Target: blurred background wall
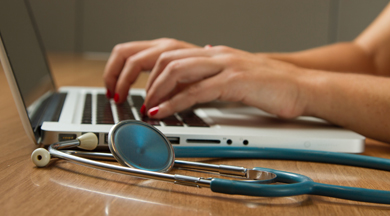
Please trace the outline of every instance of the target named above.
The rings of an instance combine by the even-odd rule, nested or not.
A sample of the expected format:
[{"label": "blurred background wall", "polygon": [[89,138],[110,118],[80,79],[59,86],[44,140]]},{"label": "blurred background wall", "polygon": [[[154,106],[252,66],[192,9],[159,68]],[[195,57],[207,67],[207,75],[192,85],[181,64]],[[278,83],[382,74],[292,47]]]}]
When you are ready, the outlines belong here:
[{"label": "blurred background wall", "polygon": [[207,44],[216,45],[225,45],[250,51],[265,52],[289,52],[327,44],[339,41],[352,40],[376,17],[389,1],[379,0],[251,0],[104,0],[29,0],[47,50],[59,52],[110,52],[115,44],[128,41],[153,39],[163,37],[171,37],[190,42],[202,46]]}]

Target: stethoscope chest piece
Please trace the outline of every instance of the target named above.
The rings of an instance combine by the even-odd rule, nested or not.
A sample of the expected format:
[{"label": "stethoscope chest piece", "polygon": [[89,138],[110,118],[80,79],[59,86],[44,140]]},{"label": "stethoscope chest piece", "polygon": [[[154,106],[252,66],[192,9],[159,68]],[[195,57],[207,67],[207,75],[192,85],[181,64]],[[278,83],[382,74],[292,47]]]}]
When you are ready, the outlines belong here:
[{"label": "stethoscope chest piece", "polygon": [[112,128],[108,136],[108,145],[113,155],[117,161],[123,165],[143,170],[161,172],[168,172],[173,167],[175,159],[173,148],[167,138],[158,129],[140,121],[128,120],[126,121],[121,121]]}]

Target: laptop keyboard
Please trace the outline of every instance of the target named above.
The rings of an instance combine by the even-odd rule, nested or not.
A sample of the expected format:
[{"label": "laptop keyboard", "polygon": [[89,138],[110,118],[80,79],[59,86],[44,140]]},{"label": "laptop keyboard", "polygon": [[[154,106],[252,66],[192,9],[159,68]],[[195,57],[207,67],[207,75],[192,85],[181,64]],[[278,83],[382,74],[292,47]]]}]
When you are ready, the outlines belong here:
[{"label": "laptop keyboard", "polygon": [[84,103],[84,107],[82,119],[82,124],[91,124],[92,122],[92,96],[91,94],[87,94]]},{"label": "laptop keyboard", "polygon": [[100,94],[98,95],[97,96],[97,114],[96,123],[99,124],[114,124],[115,122],[113,116],[112,110],[111,109],[111,105],[109,101],[106,97],[105,95]]},{"label": "laptop keyboard", "polygon": [[[155,126],[160,126],[163,124],[166,126],[171,126],[184,127],[185,125],[191,127],[209,127],[209,125],[196,115],[194,111],[190,109],[182,112],[177,113],[177,115],[172,115],[163,119],[152,119],[146,116],[144,116],[140,113],[140,109],[144,103],[144,97],[137,95],[131,95],[132,106],[127,100],[122,104],[116,105],[117,112],[119,121],[128,120],[137,120],[133,114],[132,109],[134,107],[141,121],[148,123]],[[111,108],[111,104],[104,94],[97,94],[97,103],[96,124],[115,124],[113,113]],[[86,94],[83,114],[82,119],[82,124],[92,124],[92,94]]]}]

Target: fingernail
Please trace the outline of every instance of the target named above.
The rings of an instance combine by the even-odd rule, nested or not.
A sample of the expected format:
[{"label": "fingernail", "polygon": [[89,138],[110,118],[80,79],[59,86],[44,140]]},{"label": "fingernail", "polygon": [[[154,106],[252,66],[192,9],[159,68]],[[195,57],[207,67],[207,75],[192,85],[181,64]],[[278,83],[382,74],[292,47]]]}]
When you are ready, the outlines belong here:
[{"label": "fingernail", "polygon": [[208,44],[207,45],[206,44],[204,48],[206,48],[207,49],[212,47],[212,45]]},{"label": "fingernail", "polygon": [[107,89],[106,96],[109,100],[111,97],[111,93],[109,89]]},{"label": "fingernail", "polygon": [[117,103],[119,100],[119,94],[117,93],[115,93],[114,97],[114,101]]},{"label": "fingernail", "polygon": [[150,109],[149,110],[149,115],[152,116],[156,115],[158,113],[159,109],[159,107],[157,106],[155,107],[154,107]]},{"label": "fingernail", "polygon": [[146,108],[144,104],[143,104],[140,109],[140,113],[143,115],[145,115],[145,110]]}]

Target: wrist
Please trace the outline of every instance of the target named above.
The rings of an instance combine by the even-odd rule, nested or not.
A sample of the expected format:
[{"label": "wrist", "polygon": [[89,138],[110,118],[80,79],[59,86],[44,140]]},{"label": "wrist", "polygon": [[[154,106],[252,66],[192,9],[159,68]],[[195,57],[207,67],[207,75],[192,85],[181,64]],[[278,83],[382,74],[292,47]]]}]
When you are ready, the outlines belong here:
[{"label": "wrist", "polygon": [[320,71],[302,68],[301,73],[297,76],[299,89],[299,103],[302,107],[302,114],[300,115],[306,116],[310,116],[321,117],[320,115],[321,111],[320,110],[328,100],[328,96],[327,91],[323,92],[326,88],[328,81],[327,77],[325,73]]}]

